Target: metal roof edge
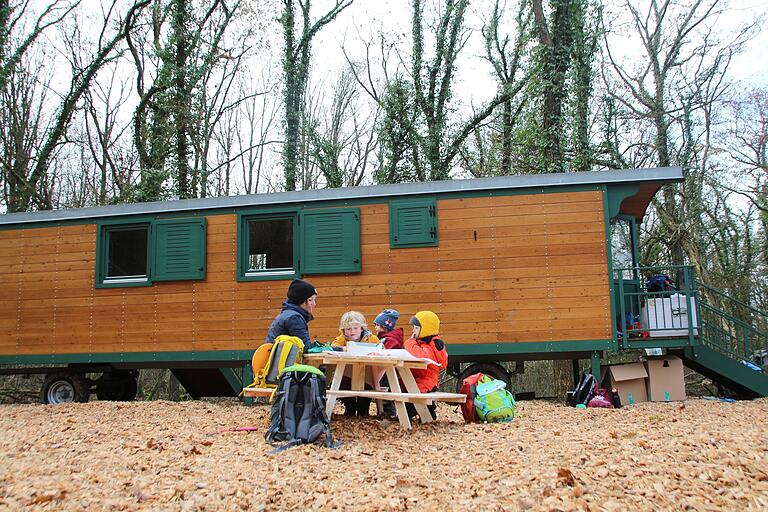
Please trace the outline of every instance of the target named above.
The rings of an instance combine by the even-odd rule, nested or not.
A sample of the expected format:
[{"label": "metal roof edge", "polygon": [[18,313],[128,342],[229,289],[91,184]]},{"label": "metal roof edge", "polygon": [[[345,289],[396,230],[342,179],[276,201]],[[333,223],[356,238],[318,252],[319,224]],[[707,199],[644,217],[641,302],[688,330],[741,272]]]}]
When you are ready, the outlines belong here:
[{"label": "metal roof edge", "polygon": [[683,180],[682,167],[654,168],[525,175],[394,184],[268,193],[195,199],[175,200],[69,209],[5,214],[0,215],[0,225],[94,219],[117,216],[151,214],[282,204],[404,196],[490,190],[550,187],[574,185],[593,185],[619,183],[658,182],[678,182]]}]

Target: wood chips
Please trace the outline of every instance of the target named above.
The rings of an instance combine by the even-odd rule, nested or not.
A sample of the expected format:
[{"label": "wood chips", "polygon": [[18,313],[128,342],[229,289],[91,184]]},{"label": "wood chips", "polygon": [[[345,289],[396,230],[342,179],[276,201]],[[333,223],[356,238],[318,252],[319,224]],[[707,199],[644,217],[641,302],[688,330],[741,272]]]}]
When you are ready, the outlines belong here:
[{"label": "wood chips", "polygon": [[[591,510],[662,509],[723,510],[768,509],[768,398],[749,402],[725,403],[701,400],[678,403],[645,403],[616,410],[580,410],[542,401],[520,403],[521,416],[511,424],[464,424],[453,406],[439,404],[437,424],[415,425],[413,432],[405,432],[394,422],[333,417],[333,434],[344,443],[338,450],[300,446],[272,456],[262,437],[270,419],[268,406],[245,407],[235,403],[182,402],[91,403],[54,406],[32,405],[1,405],[0,414],[0,509],[88,510],[298,510],[307,509],[390,510]],[[222,429],[253,425],[257,431],[231,432]]]}]

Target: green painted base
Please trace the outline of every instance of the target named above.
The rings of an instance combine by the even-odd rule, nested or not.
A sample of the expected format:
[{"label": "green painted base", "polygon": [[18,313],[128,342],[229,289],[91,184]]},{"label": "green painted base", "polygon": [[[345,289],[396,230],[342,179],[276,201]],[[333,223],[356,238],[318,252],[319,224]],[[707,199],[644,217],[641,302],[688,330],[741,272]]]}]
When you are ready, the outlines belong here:
[{"label": "green painted base", "polygon": [[236,351],[211,351],[189,352],[137,352],[78,354],[12,355],[0,356],[0,364],[26,365],[45,364],[69,364],[76,363],[80,364],[99,363],[158,363],[240,361],[244,363],[252,358],[253,350],[238,350]]}]

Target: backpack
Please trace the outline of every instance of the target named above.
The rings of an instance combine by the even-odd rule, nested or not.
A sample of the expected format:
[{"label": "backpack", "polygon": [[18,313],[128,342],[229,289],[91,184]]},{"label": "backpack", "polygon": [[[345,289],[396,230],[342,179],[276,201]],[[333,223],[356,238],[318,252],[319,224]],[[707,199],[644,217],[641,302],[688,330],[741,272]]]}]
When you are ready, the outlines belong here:
[{"label": "backpack", "polygon": [[490,423],[493,422],[508,422],[513,420],[516,415],[516,404],[512,395],[505,389],[507,384],[500,380],[494,379],[489,376],[483,376],[478,382],[475,388],[476,394],[474,401],[476,414],[479,421]]},{"label": "backpack", "polygon": [[585,371],[575,389],[567,393],[566,404],[574,407],[579,404],[583,404],[586,405],[595,395],[597,387],[597,383],[594,377],[591,373]]},{"label": "backpack", "polygon": [[466,398],[465,402],[460,405],[465,422],[470,423],[477,421],[475,410],[474,400],[476,395],[476,386],[478,382],[485,374],[480,373],[476,373],[466,378],[462,381],[462,385],[459,391],[460,394],[464,394]]},{"label": "backpack", "polygon": [[587,404],[587,408],[608,408],[613,409],[614,405],[612,399],[609,392],[605,389],[599,388],[594,396],[589,401]]},{"label": "backpack", "polygon": [[254,384],[258,387],[276,387],[281,372],[287,367],[301,363],[304,347],[303,341],[297,337],[285,335],[279,335],[275,340],[270,351],[269,358],[264,368],[255,374]]},{"label": "backpack", "polygon": [[652,277],[647,281],[646,286],[646,292],[659,292],[668,291],[672,290],[672,282],[670,277],[666,275],[660,274]]},{"label": "backpack", "polygon": [[313,366],[293,365],[285,368],[281,374],[276,391],[273,395],[270,420],[270,426],[265,434],[266,441],[274,445],[276,441],[285,443],[274,451],[278,452],[299,444],[308,444],[317,442],[321,435],[325,434],[325,446],[334,448],[330,427],[330,421],[326,413],[326,381],[323,372]]}]

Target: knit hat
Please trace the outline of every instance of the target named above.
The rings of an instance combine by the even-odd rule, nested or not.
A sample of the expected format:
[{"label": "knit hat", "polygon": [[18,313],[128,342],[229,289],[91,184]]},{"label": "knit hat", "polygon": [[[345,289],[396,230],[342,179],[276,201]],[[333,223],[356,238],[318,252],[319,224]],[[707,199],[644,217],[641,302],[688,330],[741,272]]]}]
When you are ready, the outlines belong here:
[{"label": "knit hat", "polygon": [[313,285],[306,281],[298,279],[294,279],[290,285],[287,292],[287,296],[288,300],[297,305],[299,305],[307,301],[312,295],[316,295],[317,291]]},{"label": "knit hat", "polygon": [[438,317],[433,311],[419,311],[410,319],[410,324],[421,328],[418,336],[420,339],[439,334],[439,328],[440,322]]},{"label": "knit hat", "polygon": [[398,319],[400,315],[398,311],[389,308],[382,311],[374,320],[374,324],[382,326],[387,332],[392,331],[395,327]]}]

